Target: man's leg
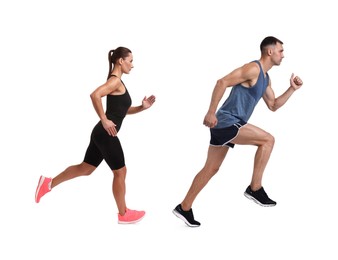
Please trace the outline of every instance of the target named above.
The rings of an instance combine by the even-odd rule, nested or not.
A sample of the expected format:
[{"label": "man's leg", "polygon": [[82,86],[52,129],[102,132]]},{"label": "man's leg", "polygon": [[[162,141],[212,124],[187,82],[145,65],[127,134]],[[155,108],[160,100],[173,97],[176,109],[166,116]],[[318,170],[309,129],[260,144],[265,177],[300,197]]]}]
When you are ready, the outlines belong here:
[{"label": "man's leg", "polygon": [[192,206],[195,199],[199,193],[206,185],[209,181],[218,171],[228,151],[229,147],[227,146],[211,146],[210,144],[208,151],[207,159],[205,165],[195,177],[192,183],[190,188],[181,204],[183,210],[189,210]]},{"label": "man's leg", "polygon": [[184,221],[188,226],[192,227],[196,227],[200,226],[200,223],[194,219],[194,216],[191,208],[194,200],[199,193],[206,185],[209,181],[218,171],[226,155],[229,148],[228,146],[221,147],[209,146],[207,159],[205,165],[201,170],[195,177],[184,199],[181,204],[177,205],[173,212],[176,216]]},{"label": "man's leg", "polygon": [[255,156],[254,163],[254,167],[251,182],[245,191],[244,195],[258,204],[262,206],[275,206],[276,202],[270,199],[262,186],[262,180],[263,174],[273,149],[274,143],[274,137],[270,134],[259,128],[250,124],[247,124],[241,128],[237,137],[233,141],[233,143],[238,144],[242,144],[257,145],[257,150]]},{"label": "man's leg", "polygon": [[231,143],[243,145],[253,145],[257,146],[257,150],[255,156],[253,173],[251,183],[250,185],[252,190],[255,191],[262,187],[262,177],[267,164],[273,149],[274,143],[274,137],[267,132],[255,126],[250,124],[246,124],[245,126],[241,127],[237,136]]}]

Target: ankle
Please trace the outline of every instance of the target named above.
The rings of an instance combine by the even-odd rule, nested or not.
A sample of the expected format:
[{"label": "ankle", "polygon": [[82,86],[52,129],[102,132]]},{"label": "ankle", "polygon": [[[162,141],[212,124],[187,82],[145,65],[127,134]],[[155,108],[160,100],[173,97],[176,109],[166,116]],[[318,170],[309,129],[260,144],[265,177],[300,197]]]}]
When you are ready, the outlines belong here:
[{"label": "ankle", "polygon": [[189,211],[191,209],[191,205],[181,202],[183,203],[180,204],[183,211]]},{"label": "ankle", "polygon": [[261,189],[262,186],[260,185],[254,185],[250,184],[250,189],[254,192],[260,189]]}]

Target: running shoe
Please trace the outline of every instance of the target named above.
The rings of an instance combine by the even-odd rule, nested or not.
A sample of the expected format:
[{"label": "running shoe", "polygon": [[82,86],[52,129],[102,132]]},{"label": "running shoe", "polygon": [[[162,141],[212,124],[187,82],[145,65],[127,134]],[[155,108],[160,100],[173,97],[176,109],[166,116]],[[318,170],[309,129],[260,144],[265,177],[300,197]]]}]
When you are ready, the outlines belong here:
[{"label": "running shoe", "polygon": [[190,227],[198,227],[201,225],[200,222],[196,221],[194,218],[193,212],[192,209],[188,210],[189,211],[184,211],[181,206],[181,204],[178,204],[174,210],[173,209],[173,214],[185,222],[185,224],[189,226]]},{"label": "running shoe", "polygon": [[277,203],[269,198],[265,191],[263,187],[256,191],[252,191],[250,186],[249,185],[244,193],[244,194],[247,198],[252,200],[261,206],[267,207],[271,207],[276,205]]},{"label": "running shoe", "polygon": [[51,184],[52,178],[48,178],[43,176],[40,176],[39,182],[37,188],[36,187],[35,199],[36,203],[39,203],[40,200],[42,196],[43,196],[47,193],[51,191]]},{"label": "running shoe", "polygon": [[118,223],[121,224],[132,224],[138,222],[144,217],[145,213],[145,211],[140,211],[127,209],[124,215],[120,215],[118,212]]}]

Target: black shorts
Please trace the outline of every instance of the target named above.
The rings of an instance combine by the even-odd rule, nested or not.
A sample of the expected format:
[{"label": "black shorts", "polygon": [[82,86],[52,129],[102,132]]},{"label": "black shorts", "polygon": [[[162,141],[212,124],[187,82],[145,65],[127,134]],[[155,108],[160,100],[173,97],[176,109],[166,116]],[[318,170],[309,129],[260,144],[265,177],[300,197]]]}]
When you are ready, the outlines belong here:
[{"label": "black shorts", "polygon": [[223,128],[210,128],[211,139],[210,140],[210,145],[217,146],[223,146],[227,145],[233,149],[235,144],[231,143],[231,142],[238,134],[240,128],[246,124],[246,122],[242,121],[241,121],[229,127]]},{"label": "black shorts", "polygon": [[98,167],[103,160],[107,163],[111,170],[116,170],[121,168],[125,166],[125,160],[123,150],[120,142],[118,136],[110,136],[102,126],[100,121],[94,128],[91,135],[90,143],[88,147],[84,158],[84,162],[85,162],[96,167]]}]

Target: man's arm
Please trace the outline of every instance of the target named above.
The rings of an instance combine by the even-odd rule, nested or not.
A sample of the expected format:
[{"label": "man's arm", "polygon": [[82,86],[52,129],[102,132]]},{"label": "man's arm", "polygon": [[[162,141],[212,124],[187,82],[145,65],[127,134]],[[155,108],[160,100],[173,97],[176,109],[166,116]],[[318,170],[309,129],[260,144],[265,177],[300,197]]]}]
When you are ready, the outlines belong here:
[{"label": "man's arm", "polygon": [[297,76],[295,77],[293,73],[292,74],[290,80],[290,86],[283,94],[276,98],[273,90],[271,87],[271,81],[270,81],[265,93],[263,96],[263,99],[268,107],[271,111],[275,111],[277,110],[284,105],[294,92],[299,89],[302,85],[303,83],[301,79]]},{"label": "man's arm", "polygon": [[208,111],[204,119],[203,124],[211,128],[217,125],[217,119],[215,115],[218,105],[223,96],[225,92],[226,88],[234,86],[238,84],[249,87],[253,85],[257,80],[260,70],[259,66],[256,63],[252,62],[244,65],[236,69],[227,75],[222,78],[218,80],[213,90],[211,99]]}]

